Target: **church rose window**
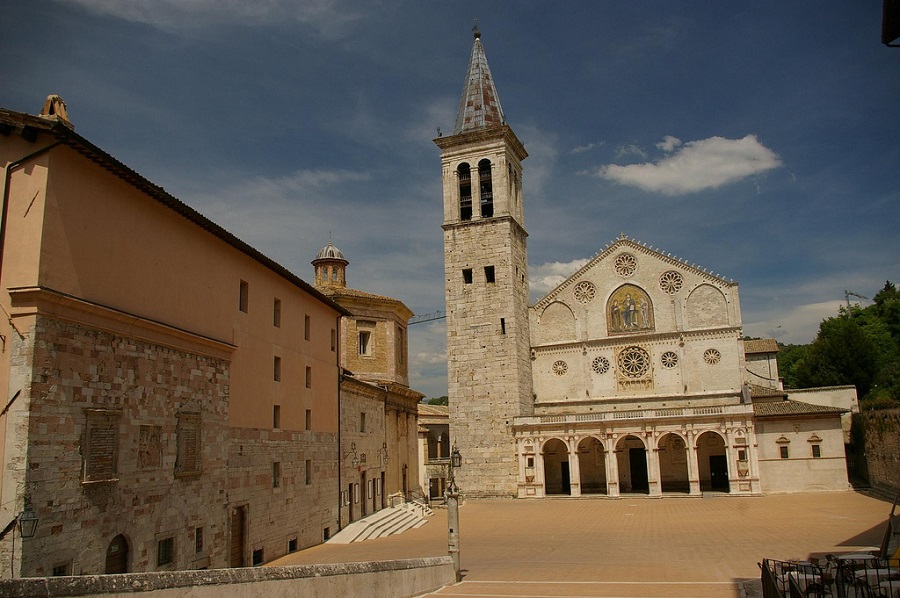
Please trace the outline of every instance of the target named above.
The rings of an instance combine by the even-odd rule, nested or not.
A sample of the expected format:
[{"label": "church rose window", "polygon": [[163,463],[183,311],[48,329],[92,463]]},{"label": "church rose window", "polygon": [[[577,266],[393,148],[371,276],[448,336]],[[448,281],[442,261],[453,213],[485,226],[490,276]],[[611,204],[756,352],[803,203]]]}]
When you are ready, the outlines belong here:
[{"label": "church rose window", "polygon": [[593,359],[592,364],[592,369],[595,373],[600,374],[605,374],[609,369],[610,364],[608,359],[604,357],[600,356]]},{"label": "church rose window", "polygon": [[553,363],[552,369],[557,376],[562,376],[566,374],[568,367],[565,361],[560,360]]},{"label": "church rose window", "polygon": [[596,293],[596,288],[591,282],[583,281],[574,286],[573,295],[577,301],[582,304],[587,304],[593,299]]},{"label": "church rose window", "polygon": [[625,349],[620,352],[617,360],[619,371],[624,375],[630,378],[639,378],[643,376],[648,372],[650,365],[650,357],[646,350],[639,347],[633,346]]},{"label": "church rose window", "polygon": [[703,357],[705,362],[709,365],[714,365],[718,364],[721,358],[720,352],[716,349],[707,349],[704,353]]},{"label": "church rose window", "polygon": [[623,277],[630,277],[636,272],[636,259],[632,254],[626,253],[622,253],[616,257],[614,264],[615,272]]},{"label": "church rose window", "polygon": [[672,270],[664,272],[660,277],[659,282],[661,290],[670,295],[676,294],[683,287],[683,277],[679,272]]},{"label": "church rose window", "polygon": [[670,351],[664,352],[661,357],[661,362],[664,367],[668,369],[671,369],[677,366],[678,362],[678,356],[676,353]]}]

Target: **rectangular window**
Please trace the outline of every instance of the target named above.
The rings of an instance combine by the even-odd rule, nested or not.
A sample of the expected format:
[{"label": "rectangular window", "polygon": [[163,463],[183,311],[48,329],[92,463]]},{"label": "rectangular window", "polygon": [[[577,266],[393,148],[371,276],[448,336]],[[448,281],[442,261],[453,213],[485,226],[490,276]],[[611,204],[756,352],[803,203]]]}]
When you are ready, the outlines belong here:
[{"label": "rectangular window", "polygon": [[359,503],[360,499],[359,490],[359,483],[354,483],[354,503]]},{"label": "rectangular window", "polygon": [[371,355],[371,343],[370,345],[371,333],[368,331],[360,331],[358,337],[359,335],[359,355]]},{"label": "rectangular window", "polygon": [[158,541],[157,552],[157,559],[156,566],[160,567],[168,565],[174,562],[174,537],[169,537]]},{"label": "rectangular window", "polygon": [[239,308],[241,312],[248,313],[249,297],[249,283],[245,281],[241,280],[240,283]]},{"label": "rectangular window", "polygon": [[308,458],[305,462],[305,484],[307,485],[311,484],[312,480],[312,462]]},{"label": "rectangular window", "polygon": [[67,563],[60,564],[53,567],[52,572],[52,576],[67,576],[71,575],[71,562],[65,562]]},{"label": "rectangular window", "polygon": [[347,506],[350,504],[349,501],[349,495],[348,491],[345,490],[341,492],[341,503],[343,506]]},{"label": "rectangular window", "polygon": [[86,420],[83,441],[82,455],[83,463],[83,482],[114,481],[117,477],[118,422],[120,414],[114,411],[89,409],[85,411]]},{"label": "rectangular window", "polygon": [[276,328],[281,326],[281,301],[275,297],[273,307],[273,324]]},{"label": "rectangular window", "polygon": [[780,458],[783,459],[788,459],[789,457],[789,453],[788,446],[783,445],[779,447],[780,454]]},{"label": "rectangular window", "polygon": [[372,499],[374,495],[373,486],[374,486],[373,482],[375,481],[371,480],[368,480],[367,485],[367,499]]},{"label": "rectangular window", "polygon": [[506,334],[506,331],[505,318],[501,318],[500,321],[501,330],[501,334]]},{"label": "rectangular window", "polygon": [[273,365],[273,377],[274,381],[281,381],[281,357],[275,355]]},{"label": "rectangular window", "polygon": [[297,538],[293,538],[289,540],[288,547],[288,552],[291,553],[297,551],[298,547],[298,545]]},{"label": "rectangular window", "polygon": [[397,359],[398,363],[402,365],[404,363],[406,350],[405,343],[405,334],[403,328],[397,326]]},{"label": "rectangular window", "polygon": [[359,431],[364,433],[366,430],[366,413],[361,411],[360,416],[360,422]]},{"label": "rectangular window", "polygon": [[485,279],[486,283],[491,284],[495,283],[495,271],[494,266],[485,266],[484,269]]},{"label": "rectangular window", "polygon": [[311,334],[310,332],[311,326],[310,316],[305,314],[304,319],[304,339],[309,342]]},{"label": "rectangular window", "polygon": [[336,349],[336,333],[335,329],[331,329],[331,350],[333,353]]},{"label": "rectangular window", "polygon": [[273,428],[277,429],[281,429],[280,422],[280,416],[281,414],[280,409],[280,405],[273,405]]},{"label": "rectangular window", "polygon": [[194,531],[194,540],[195,554],[198,554],[202,552],[204,547],[203,538],[203,527],[197,527]]},{"label": "rectangular window", "polygon": [[375,495],[380,497],[381,493],[381,486],[380,482],[381,482],[380,478],[375,478],[374,483],[375,481]]},{"label": "rectangular window", "polygon": [[310,431],[312,428],[312,410],[306,408],[305,413],[305,430]]},{"label": "rectangular window", "polygon": [[258,566],[263,564],[264,560],[264,552],[262,548],[253,550],[252,555],[252,562],[253,566]]},{"label": "rectangular window", "polygon": [[526,467],[530,468],[534,467],[534,458],[533,456],[529,456],[526,460]]},{"label": "rectangular window", "polygon": [[309,365],[305,369],[305,384],[306,388],[311,388],[312,378],[312,369]]},{"label": "rectangular window", "polygon": [[820,458],[821,456],[821,449],[820,445],[816,444],[812,444],[814,445],[811,445],[812,451],[812,457],[815,458]]},{"label": "rectangular window", "polygon": [[463,273],[463,279],[465,284],[472,284],[473,280],[473,278],[472,269],[464,269],[462,273]]},{"label": "rectangular window", "polygon": [[738,460],[741,461],[745,461],[747,460],[747,456],[746,449],[739,449],[738,452]]},{"label": "rectangular window", "polygon": [[176,428],[177,442],[177,451],[175,467],[176,474],[185,475],[201,473],[201,419],[200,414],[191,413],[178,415]]},{"label": "rectangular window", "polygon": [[272,462],[272,487],[277,488],[281,486],[281,462]]}]

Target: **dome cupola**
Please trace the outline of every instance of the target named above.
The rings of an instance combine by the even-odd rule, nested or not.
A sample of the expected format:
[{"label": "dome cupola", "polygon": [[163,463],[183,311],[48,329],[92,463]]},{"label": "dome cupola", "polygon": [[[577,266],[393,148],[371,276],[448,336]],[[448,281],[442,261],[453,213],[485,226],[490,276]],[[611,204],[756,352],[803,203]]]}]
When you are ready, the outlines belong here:
[{"label": "dome cupola", "polygon": [[317,287],[332,288],[342,288],[346,287],[346,267],[349,263],[342,252],[329,240],[328,244],[318,252],[315,259],[311,262],[315,269],[315,278],[314,285]]}]

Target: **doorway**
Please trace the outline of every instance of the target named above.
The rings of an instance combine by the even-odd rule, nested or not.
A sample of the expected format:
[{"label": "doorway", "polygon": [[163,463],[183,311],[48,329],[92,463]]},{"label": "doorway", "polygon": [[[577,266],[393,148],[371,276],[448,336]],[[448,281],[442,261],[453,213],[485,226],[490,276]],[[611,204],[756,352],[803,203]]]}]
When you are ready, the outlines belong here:
[{"label": "doorway", "polygon": [[629,461],[631,476],[632,492],[649,493],[649,486],[646,449],[642,448],[629,448]]},{"label": "doorway", "polygon": [[709,458],[711,489],[715,491],[729,491],[729,485],[727,459],[725,455],[711,455]]},{"label": "doorway", "polygon": [[231,523],[230,567],[236,568],[245,566],[245,535],[246,507],[235,507],[232,512]]},{"label": "doorway", "polygon": [[115,537],[108,546],[106,555],[105,574],[116,574],[127,573],[127,565],[129,548],[126,538],[120,534]]}]

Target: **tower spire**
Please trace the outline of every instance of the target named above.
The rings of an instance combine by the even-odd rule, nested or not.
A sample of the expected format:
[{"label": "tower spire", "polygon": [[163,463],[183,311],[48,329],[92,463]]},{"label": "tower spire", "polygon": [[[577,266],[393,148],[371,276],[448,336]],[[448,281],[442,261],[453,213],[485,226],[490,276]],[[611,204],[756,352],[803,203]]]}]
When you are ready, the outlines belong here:
[{"label": "tower spire", "polygon": [[481,34],[476,21],[473,31],[474,41],[463,91],[459,107],[454,131],[454,135],[469,131],[496,127],[504,124],[505,119],[499,99],[487,61],[481,39]]}]

